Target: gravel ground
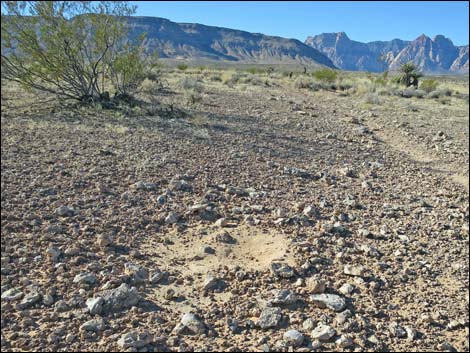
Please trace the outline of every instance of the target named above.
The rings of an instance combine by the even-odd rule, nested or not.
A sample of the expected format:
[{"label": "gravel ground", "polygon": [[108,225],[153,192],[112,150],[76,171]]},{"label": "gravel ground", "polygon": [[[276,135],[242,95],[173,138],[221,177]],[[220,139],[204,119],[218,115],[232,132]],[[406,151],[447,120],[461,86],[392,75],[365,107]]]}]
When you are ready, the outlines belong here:
[{"label": "gravel ground", "polygon": [[[414,103],[413,109],[393,103],[366,108],[350,97],[341,97],[332,92],[310,92],[278,88],[250,87],[244,91],[213,86],[205,91],[203,101],[188,114],[146,115],[136,109],[127,114],[80,108],[53,108],[47,104],[2,107],[1,128],[1,309],[1,350],[13,351],[312,351],[469,351],[469,303],[468,106],[440,106],[436,103]],[[24,103],[31,99],[14,90],[9,101]],[[160,99],[178,101],[179,94]]]}]

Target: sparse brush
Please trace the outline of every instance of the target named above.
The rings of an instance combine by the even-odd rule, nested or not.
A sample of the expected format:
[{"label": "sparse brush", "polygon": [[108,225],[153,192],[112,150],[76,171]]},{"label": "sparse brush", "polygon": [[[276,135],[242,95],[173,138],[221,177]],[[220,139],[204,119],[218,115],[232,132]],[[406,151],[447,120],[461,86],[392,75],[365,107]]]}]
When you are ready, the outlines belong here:
[{"label": "sparse brush", "polygon": [[245,77],[245,75],[243,75],[239,72],[229,71],[227,71],[222,74],[222,82],[230,87],[234,87],[232,86],[239,82],[242,77]]},{"label": "sparse brush", "polygon": [[188,69],[188,65],[184,63],[179,64],[177,66],[178,70],[183,71],[187,70]]},{"label": "sparse brush", "polygon": [[179,83],[179,86],[184,90],[191,90],[199,93],[203,92],[204,88],[203,84],[201,80],[196,78],[184,77],[186,78],[181,79]]},{"label": "sparse brush", "polygon": [[429,93],[436,90],[438,85],[438,83],[436,80],[430,79],[425,79],[427,80],[423,80],[419,86],[420,89],[426,91],[424,92]]},{"label": "sparse brush", "polygon": [[426,96],[426,92],[422,90],[417,89],[407,88],[401,92],[401,96],[405,98],[413,98],[411,97],[419,98],[423,98]]},{"label": "sparse brush", "polygon": [[312,88],[315,83],[316,82],[312,79],[305,77],[298,77],[294,82],[294,87],[298,89],[303,89]]},{"label": "sparse brush", "polygon": [[377,104],[382,104],[382,101],[379,96],[375,93],[367,93],[364,98],[365,102],[370,104],[374,104],[379,105]]},{"label": "sparse brush", "polygon": [[331,69],[329,69],[325,68],[325,69],[318,70],[312,73],[313,77],[317,79],[318,80],[325,82],[333,82],[336,80],[337,76],[337,72]]},{"label": "sparse brush", "polygon": [[441,97],[437,100],[442,104],[445,105],[449,105],[451,101],[452,100],[448,97],[444,96],[445,97]]},{"label": "sparse brush", "polygon": [[428,93],[427,98],[434,99],[436,99],[445,96],[445,90],[439,89],[441,90],[434,90]]},{"label": "sparse brush", "polygon": [[213,82],[222,82],[222,75],[219,73],[214,73],[209,76],[209,80]]}]

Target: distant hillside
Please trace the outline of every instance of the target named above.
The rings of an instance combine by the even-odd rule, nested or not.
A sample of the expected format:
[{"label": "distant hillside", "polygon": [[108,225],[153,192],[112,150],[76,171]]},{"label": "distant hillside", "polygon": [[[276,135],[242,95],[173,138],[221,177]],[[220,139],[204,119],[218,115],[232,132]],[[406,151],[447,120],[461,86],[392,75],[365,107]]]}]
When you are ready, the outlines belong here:
[{"label": "distant hillside", "polygon": [[317,50],[295,39],[289,39],[242,31],[198,24],[176,23],[163,18],[147,17],[128,17],[128,22],[131,28],[130,37],[135,38],[143,32],[147,33],[146,45],[149,51],[157,51],[161,58],[199,59],[222,60],[269,64],[280,63],[298,63],[306,65],[322,65],[334,68],[332,61]]},{"label": "distant hillside", "polygon": [[421,71],[428,73],[445,74],[464,74],[469,72],[468,55],[468,46],[456,47],[449,38],[439,35],[432,39],[423,35],[412,41],[405,41],[398,39],[387,41],[378,41],[367,43],[350,40],[344,32],[339,33],[326,33],[310,37],[305,40],[306,44],[318,50],[327,56],[338,67],[346,70],[379,72],[387,70],[397,70],[404,62],[413,61]]}]

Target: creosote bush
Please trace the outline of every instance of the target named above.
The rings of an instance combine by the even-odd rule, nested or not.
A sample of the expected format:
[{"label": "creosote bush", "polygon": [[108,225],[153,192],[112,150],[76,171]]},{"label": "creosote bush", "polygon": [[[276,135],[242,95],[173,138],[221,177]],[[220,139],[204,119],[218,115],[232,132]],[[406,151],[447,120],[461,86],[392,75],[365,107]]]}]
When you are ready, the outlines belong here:
[{"label": "creosote bush", "polygon": [[136,44],[127,43],[127,24],[124,18],[135,13],[135,8],[124,1],[4,1],[2,5],[1,35],[2,41],[1,63],[2,67],[2,79],[18,82],[25,88],[49,92],[61,98],[73,99],[86,102],[102,102],[111,100],[109,92],[113,88],[116,96],[128,101],[148,74],[157,65],[156,56],[146,56],[142,45],[143,35],[138,39]]},{"label": "creosote bush", "polygon": [[178,70],[183,71],[187,70],[188,69],[188,65],[184,63],[179,64],[177,66]]},{"label": "creosote bush", "polygon": [[318,70],[312,73],[313,77],[323,82],[327,82],[330,83],[335,81],[337,77],[337,72],[331,69],[326,68],[324,69]]},{"label": "creosote bush", "polygon": [[438,85],[438,82],[435,80],[431,79],[427,79],[422,81],[419,87],[420,89],[425,91],[428,93],[429,93],[436,90]]}]

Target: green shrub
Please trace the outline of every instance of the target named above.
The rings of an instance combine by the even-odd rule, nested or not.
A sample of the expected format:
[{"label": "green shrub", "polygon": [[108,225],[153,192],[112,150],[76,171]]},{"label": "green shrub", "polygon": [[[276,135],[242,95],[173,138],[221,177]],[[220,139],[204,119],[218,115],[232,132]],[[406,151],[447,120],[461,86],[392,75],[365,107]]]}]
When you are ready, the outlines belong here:
[{"label": "green shrub", "polygon": [[180,63],[182,64],[178,64],[177,67],[180,71],[184,71],[188,69],[188,65],[184,63]]},{"label": "green shrub", "polygon": [[435,80],[431,79],[427,79],[422,81],[419,87],[420,89],[425,91],[428,93],[429,93],[436,90],[438,85],[438,82]]},{"label": "green shrub", "polygon": [[312,73],[313,77],[314,77],[318,80],[325,82],[333,82],[336,80],[337,76],[337,72],[331,69],[329,69],[325,68],[325,69],[318,70]]},{"label": "green shrub", "polygon": [[119,93],[119,97],[130,97],[157,64],[154,56],[146,56],[143,44],[144,35],[140,36],[134,44],[126,43],[128,25],[124,19],[135,12],[135,7],[124,1],[107,2],[103,1],[2,1],[1,41],[2,45],[2,79],[18,82],[24,87],[52,93],[61,98],[75,99],[84,102],[106,102],[110,100],[108,89],[113,88]]}]

